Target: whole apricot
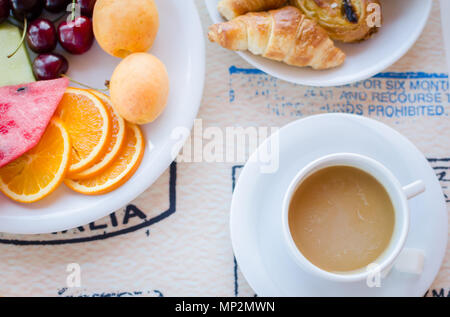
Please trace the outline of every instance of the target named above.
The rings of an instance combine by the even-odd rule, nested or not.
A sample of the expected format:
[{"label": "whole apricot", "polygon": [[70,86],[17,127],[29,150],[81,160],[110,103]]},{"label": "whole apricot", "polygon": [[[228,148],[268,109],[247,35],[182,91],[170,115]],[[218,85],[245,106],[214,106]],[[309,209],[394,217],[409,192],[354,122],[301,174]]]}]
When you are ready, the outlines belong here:
[{"label": "whole apricot", "polygon": [[111,78],[110,85],[110,93],[113,106],[124,119],[135,124],[145,124],[154,121],[162,113],[166,106],[169,92],[169,77],[165,65],[156,57],[147,53],[134,53],[122,60],[115,70]]},{"label": "whole apricot", "polygon": [[154,0],[97,0],[94,8],[93,19],[93,28],[95,37],[100,46],[108,53],[117,57],[124,58],[132,53],[148,51],[152,46],[156,37],[159,27],[159,17],[157,7]]}]

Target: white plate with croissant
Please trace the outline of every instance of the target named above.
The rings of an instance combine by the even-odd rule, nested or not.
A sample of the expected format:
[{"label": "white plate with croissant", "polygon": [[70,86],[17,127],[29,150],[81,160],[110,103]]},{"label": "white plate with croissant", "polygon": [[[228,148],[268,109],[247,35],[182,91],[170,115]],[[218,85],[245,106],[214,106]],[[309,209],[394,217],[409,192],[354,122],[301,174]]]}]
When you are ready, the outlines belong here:
[{"label": "white plate with croissant", "polygon": [[240,56],[255,67],[275,77],[298,84],[314,86],[335,86],[347,84],[366,79],[382,71],[400,59],[413,45],[421,33],[426,23],[432,7],[432,0],[209,0],[205,1],[214,25],[210,26],[208,35],[209,39],[227,49],[236,51]]}]

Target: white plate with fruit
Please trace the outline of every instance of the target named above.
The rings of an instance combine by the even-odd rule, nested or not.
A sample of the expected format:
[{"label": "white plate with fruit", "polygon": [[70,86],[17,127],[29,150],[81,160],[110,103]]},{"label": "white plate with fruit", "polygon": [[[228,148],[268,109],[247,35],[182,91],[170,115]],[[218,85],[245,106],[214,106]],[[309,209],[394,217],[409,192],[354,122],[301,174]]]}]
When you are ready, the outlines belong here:
[{"label": "white plate with fruit", "polygon": [[[2,6],[11,1],[0,0],[0,106],[0,232],[23,234],[34,234],[55,232],[84,225],[119,209],[144,192],[168,167],[180,149],[186,135],[173,137],[173,131],[180,128],[189,131],[197,114],[203,91],[205,64],[204,40],[198,13],[193,1],[161,0],[97,0],[90,19],[88,7],[82,6],[84,18],[70,12],[71,1],[12,1],[14,16],[2,21]],[[12,25],[23,26],[25,14],[28,20],[24,43],[11,59],[6,56],[13,52],[20,39],[20,30]],[[21,11],[23,3],[39,3],[28,12]],[[42,5],[56,5],[53,15],[38,7]],[[51,79],[64,73],[73,80],[68,89],[68,78]],[[76,88],[75,81],[93,89]],[[109,91],[104,94],[105,82],[109,82]],[[32,84],[33,73],[40,81]],[[69,12],[61,18],[68,4]],[[96,1],[79,1],[86,5]]]}]

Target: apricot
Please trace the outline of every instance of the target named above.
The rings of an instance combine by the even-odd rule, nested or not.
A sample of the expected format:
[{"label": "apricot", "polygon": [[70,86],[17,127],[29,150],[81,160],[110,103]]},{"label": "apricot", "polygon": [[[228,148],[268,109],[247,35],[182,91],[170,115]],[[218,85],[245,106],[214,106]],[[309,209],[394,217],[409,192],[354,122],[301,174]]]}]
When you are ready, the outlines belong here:
[{"label": "apricot", "polygon": [[156,120],[166,107],[169,91],[169,77],[165,65],[156,57],[148,53],[134,53],[122,60],[114,71],[110,81],[110,93],[113,106],[124,119],[135,124],[145,124]]},{"label": "apricot", "polygon": [[154,0],[97,0],[94,8],[93,19],[93,28],[95,37],[100,46],[108,53],[117,57],[124,58],[132,53],[148,51],[152,46],[156,37],[159,27],[159,17],[157,7]]}]

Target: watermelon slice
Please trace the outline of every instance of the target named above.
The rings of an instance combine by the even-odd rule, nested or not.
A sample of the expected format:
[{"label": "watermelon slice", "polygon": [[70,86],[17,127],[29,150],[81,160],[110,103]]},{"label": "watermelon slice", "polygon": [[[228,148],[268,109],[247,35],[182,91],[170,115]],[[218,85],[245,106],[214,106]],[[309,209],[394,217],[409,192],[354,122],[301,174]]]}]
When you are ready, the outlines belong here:
[{"label": "watermelon slice", "polygon": [[69,80],[65,78],[53,80],[36,82],[22,85],[0,87],[0,168],[23,154],[32,148],[39,142],[65,91],[69,84]]}]

